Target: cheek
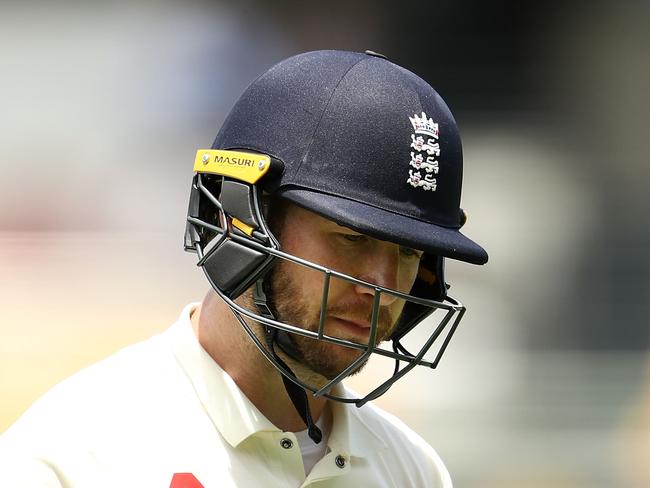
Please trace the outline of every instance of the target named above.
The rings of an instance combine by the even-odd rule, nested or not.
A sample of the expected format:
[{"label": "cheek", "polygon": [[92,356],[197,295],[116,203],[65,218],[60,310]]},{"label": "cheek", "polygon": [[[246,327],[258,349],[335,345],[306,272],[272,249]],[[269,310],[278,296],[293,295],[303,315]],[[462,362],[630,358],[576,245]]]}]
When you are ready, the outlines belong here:
[{"label": "cheek", "polygon": [[330,307],[348,303],[351,302],[356,302],[358,293],[356,292],[353,284],[343,280],[335,278],[330,279],[328,294],[328,306]]},{"label": "cheek", "polygon": [[415,263],[408,263],[401,267],[399,273],[398,281],[399,287],[398,291],[405,293],[409,293],[416,279],[419,268],[419,262]]},{"label": "cheek", "polygon": [[[332,250],[325,239],[318,239],[311,236],[303,236],[298,232],[290,239],[281,243],[283,251],[299,258],[329,269],[349,274],[351,263],[346,261],[343,255]],[[320,300],[322,296],[325,279],[325,275],[322,271],[291,262],[286,262],[285,268],[290,272],[305,292],[310,291]],[[339,293],[339,290],[347,286],[351,288],[351,284],[332,277],[330,281],[329,290],[330,298]]]},{"label": "cheek", "polygon": [[[281,288],[278,292],[291,308],[295,309],[299,308],[306,317],[320,316],[321,301],[323,293],[324,275],[321,271],[317,270],[286,260],[281,259],[277,266],[276,271],[282,278],[277,282],[277,286]],[[298,256],[303,259],[307,259],[306,257]]]}]

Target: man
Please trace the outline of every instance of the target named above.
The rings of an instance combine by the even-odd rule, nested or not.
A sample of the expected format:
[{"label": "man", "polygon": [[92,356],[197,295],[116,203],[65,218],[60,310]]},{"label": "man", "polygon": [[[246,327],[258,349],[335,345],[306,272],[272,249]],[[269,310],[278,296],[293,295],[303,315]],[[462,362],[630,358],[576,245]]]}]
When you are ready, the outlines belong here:
[{"label": "man", "polygon": [[[465,309],[448,295],[443,273],[444,256],[482,265],[488,260],[485,251],[458,231],[466,218],[459,206],[463,157],[455,121],[439,95],[419,77],[374,53],[319,51],[295,56],[276,65],[253,82],[236,103],[210,149],[197,151],[185,237],[185,249],[195,252],[212,288],[201,304],[190,304],[167,332],[125,350],[61,383],[30,409],[0,440],[0,472],[12,477],[7,486],[92,487],[121,486],[189,488],[194,487],[283,486],[448,487],[452,482],[443,464],[431,447],[396,419],[369,404],[417,364],[435,368]],[[340,381],[362,369],[373,354],[396,361],[394,375],[362,396],[347,390]],[[419,323],[435,311],[440,323],[412,353],[404,342]]]}]

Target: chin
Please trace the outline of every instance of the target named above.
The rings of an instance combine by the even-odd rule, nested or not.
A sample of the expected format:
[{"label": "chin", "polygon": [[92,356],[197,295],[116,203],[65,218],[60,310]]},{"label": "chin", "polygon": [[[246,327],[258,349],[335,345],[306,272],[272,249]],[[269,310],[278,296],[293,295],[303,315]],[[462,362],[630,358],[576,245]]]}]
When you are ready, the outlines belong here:
[{"label": "chin", "polygon": [[[302,351],[305,358],[305,365],[313,371],[328,380],[332,380],[337,376],[362,355],[362,351],[355,349],[329,343],[321,344],[319,348],[308,351]],[[360,372],[367,362],[367,360],[357,367],[357,368],[351,375]]]}]

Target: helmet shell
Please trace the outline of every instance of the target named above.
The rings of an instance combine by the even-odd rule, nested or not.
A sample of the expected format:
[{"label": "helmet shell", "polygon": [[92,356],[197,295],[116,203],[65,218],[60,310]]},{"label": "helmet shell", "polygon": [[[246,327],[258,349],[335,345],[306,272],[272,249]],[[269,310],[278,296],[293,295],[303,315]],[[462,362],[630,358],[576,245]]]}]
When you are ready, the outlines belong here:
[{"label": "helmet shell", "polygon": [[444,101],[430,85],[413,73],[381,57],[371,54],[336,51],[315,51],[294,56],[274,66],[254,81],[240,97],[224,123],[213,145],[213,149],[244,149],[263,153],[284,162],[282,174],[270,175],[261,182],[264,190],[282,197],[346,226],[377,238],[406,245],[437,255],[479,264],[487,262],[487,254],[482,248],[459,232],[461,226],[462,146],[456,122]]}]

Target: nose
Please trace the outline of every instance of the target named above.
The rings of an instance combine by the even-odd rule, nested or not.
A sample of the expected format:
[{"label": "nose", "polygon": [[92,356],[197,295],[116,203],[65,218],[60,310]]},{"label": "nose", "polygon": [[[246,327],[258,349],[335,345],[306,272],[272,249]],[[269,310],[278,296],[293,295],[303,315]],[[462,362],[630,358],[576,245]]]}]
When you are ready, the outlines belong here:
[{"label": "nose", "polygon": [[[371,251],[367,252],[359,264],[361,266],[360,273],[356,276],[360,279],[375,285],[396,290],[398,289],[399,266],[399,247],[386,243],[382,243]],[[355,291],[368,299],[374,299],[375,292],[374,288],[358,284],[355,284]],[[390,305],[398,299],[395,296],[382,292],[380,296],[380,306],[386,306]]]}]

